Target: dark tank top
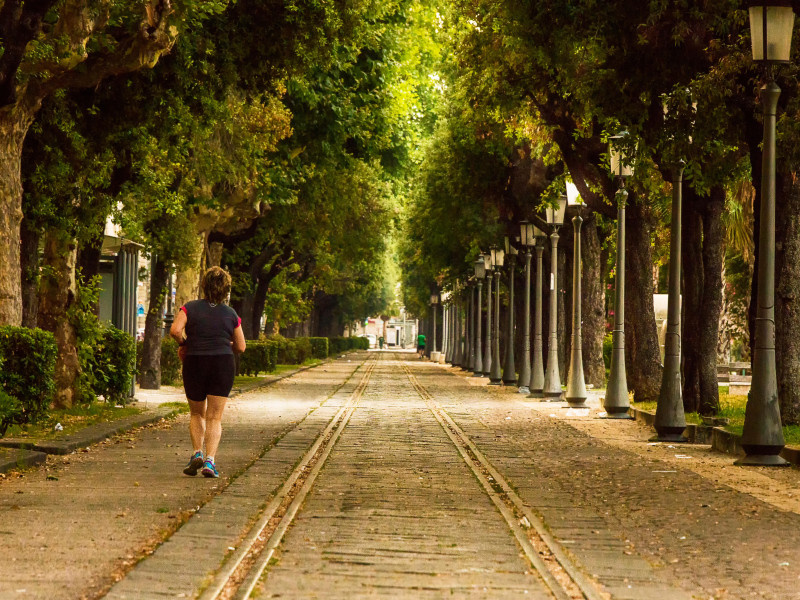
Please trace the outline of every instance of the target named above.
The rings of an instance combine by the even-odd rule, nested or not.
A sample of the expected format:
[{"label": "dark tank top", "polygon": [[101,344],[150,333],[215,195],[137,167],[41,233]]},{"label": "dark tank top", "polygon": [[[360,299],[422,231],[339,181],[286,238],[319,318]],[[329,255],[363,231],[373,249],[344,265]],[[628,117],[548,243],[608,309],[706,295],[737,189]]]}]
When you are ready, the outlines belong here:
[{"label": "dark tank top", "polygon": [[234,330],[241,325],[241,320],[233,308],[223,304],[213,305],[206,300],[195,300],[187,303],[180,308],[187,314],[187,323],[185,328],[187,355],[229,355],[233,354],[231,343]]}]

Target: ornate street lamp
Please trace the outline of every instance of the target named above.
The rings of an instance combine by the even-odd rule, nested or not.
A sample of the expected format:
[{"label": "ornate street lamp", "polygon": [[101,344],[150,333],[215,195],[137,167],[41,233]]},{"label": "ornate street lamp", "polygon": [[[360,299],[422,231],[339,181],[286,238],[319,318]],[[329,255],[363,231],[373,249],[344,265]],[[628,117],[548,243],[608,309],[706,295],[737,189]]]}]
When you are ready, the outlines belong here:
[{"label": "ornate street lamp", "polygon": [[460,367],[463,363],[462,325],[461,305],[463,296],[461,282],[456,282],[454,298],[454,334],[455,342],[452,362],[452,366],[456,367]]},{"label": "ornate street lamp", "polygon": [[524,298],[523,344],[523,357],[521,365],[518,384],[520,393],[529,393],[531,381],[530,334],[530,270],[532,254],[531,247],[535,244],[534,233],[535,227],[527,221],[520,222],[520,242],[525,250],[525,275]]},{"label": "ornate street lamp", "polygon": [[573,270],[572,323],[570,364],[569,368],[565,398],[570,407],[581,408],[586,406],[587,394],[582,356],[582,313],[581,309],[582,295],[582,265],[580,232],[583,219],[579,213],[583,203],[575,185],[567,182],[567,193],[568,205],[578,206],[578,214],[572,219],[574,230]]},{"label": "ornate street lamp", "polygon": [[529,398],[543,398],[544,379],[543,340],[542,318],[543,288],[543,258],[544,244],[547,237],[545,232],[533,225],[533,234],[537,258],[535,292],[534,325],[534,334],[532,367]]},{"label": "ornate street lamp", "polygon": [[464,358],[461,369],[471,371],[474,359],[472,344],[472,316],[474,309],[474,300],[472,284],[471,280],[468,280],[464,290],[466,296],[464,300],[465,313],[464,316]]},{"label": "ornate street lamp", "polygon": [[681,297],[680,293],[681,273],[681,225],[682,203],[682,177],[684,162],[680,161],[673,171],[672,209],[670,239],[670,257],[668,283],[668,310],[665,342],[664,365],[654,424],[657,434],[652,440],[671,442],[684,442],[689,441],[681,435],[686,427],[682,396],[681,361]]},{"label": "ornate street lamp", "polygon": [[493,337],[492,324],[492,288],[493,266],[490,253],[483,254],[487,284],[487,290],[486,327],[483,362],[483,375],[489,377],[491,372],[492,356],[492,341]]},{"label": "ornate street lamp", "polygon": [[490,372],[489,376],[490,380],[490,385],[502,385],[502,378],[499,343],[500,330],[499,326],[500,282],[501,269],[504,263],[504,250],[493,245],[490,250],[494,272],[494,282],[495,292],[494,296],[495,307],[494,305],[492,356]]},{"label": "ornate street lamp", "polygon": [[483,376],[482,336],[482,325],[481,312],[483,280],[486,274],[485,262],[482,255],[474,262],[474,270],[476,281],[477,296],[475,320],[475,361],[473,367],[474,376],[479,377]]},{"label": "ornate street lamp", "polygon": [[625,279],[625,208],[628,194],[624,187],[626,178],[633,174],[633,169],[623,147],[625,133],[610,137],[609,151],[612,175],[618,180],[620,189],[617,195],[617,246],[614,309],[614,328],[612,334],[612,348],[610,374],[603,405],[607,418],[618,419],[632,419],[628,412],[629,402],[625,360],[625,333],[624,329]]},{"label": "ornate street lamp", "polygon": [[432,335],[431,356],[431,360],[438,363],[439,357],[439,353],[437,350],[437,306],[439,302],[439,296],[437,292],[430,295],[430,302],[432,309],[433,316],[432,321]]},{"label": "ornate street lamp", "polygon": [[557,251],[559,237],[557,231],[563,223],[567,202],[567,195],[561,195],[558,199],[556,207],[546,206],[546,220],[553,230],[550,235],[551,243],[550,305],[549,318],[549,334],[548,355],[543,388],[543,396],[551,401],[559,401],[562,394],[558,358],[557,313],[558,307],[557,296],[558,292],[557,281],[557,270],[558,266]]},{"label": "ornate street lamp", "polygon": [[774,81],[773,70],[774,63],[789,63],[794,13],[790,2],[773,1],[750,2],[749,10],[753,60],[764,64],[767,72],[767,82],[761,89],[761,101],[763,108],[764,137],[763,141],[757,296],[757,305],[755,318],[751,390],[747,404],[741,444],[747,456],[733,463],[738,465],[783,466],[789,464],[779,455],[785,444],[781,423],[776,373],[774,307],[775,231],[775,143],[777,103],[781,90]]},{"label": "ornate street lamp", "polygon": [[516,249],[511,242],[507,235],[505,238],[505,254],[508,258],[509,267],[509,279],[508,326],[505,337],[505,355],[502,380],[505,385],[515,385],[517,381],[514,347],[515,313],[514,291],[515,259],[518,253]]}]

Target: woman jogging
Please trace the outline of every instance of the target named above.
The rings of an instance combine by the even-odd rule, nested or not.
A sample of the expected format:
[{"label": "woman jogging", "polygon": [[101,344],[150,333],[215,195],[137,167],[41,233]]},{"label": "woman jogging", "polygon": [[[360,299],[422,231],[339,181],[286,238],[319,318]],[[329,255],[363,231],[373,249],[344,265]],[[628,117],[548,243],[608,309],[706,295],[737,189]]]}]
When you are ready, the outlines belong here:
[{"label": "woman jogging", "polygon": [[[222,431],[221,419],[233,382],[235,371],[234,352],[240,353],[245,350],[246,344],[241,325],[241,320],[233,309],[223,303],[228,297],[231,287],[231,276],[220,267],[212,267],[204,274],[201,286],[204,298],[186,303],[177,314],[169,332],[180,346],[178,351],[183,363],[182,372],[185,392],[190,406],[190,435],[193,448],[193,454],[183,472],[194,477],[200,469],[204,477],[218,477],[215,459]],[[205,458],[202,452],[205,442]]]}]

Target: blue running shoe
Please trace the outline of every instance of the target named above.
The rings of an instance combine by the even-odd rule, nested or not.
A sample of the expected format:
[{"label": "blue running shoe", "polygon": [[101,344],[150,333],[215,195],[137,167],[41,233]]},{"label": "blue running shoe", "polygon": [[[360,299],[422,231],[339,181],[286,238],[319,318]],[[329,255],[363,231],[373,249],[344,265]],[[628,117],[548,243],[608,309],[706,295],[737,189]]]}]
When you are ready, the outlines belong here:
[{"label": "blue running shoe", "polygon": [[214,462],[210,459],[206,459],[203,464],[202,473],[203,476],[209,478],[218,478],[219,474],[215,466]]},{"label": "blue running shoe", "polygon": [[197,473],[201,466],[203,466],[204,459],[203,458],[202,452],[198,451],[191,457],[187,465],[183,470],[183,473],[190,476],[196,476]]}]

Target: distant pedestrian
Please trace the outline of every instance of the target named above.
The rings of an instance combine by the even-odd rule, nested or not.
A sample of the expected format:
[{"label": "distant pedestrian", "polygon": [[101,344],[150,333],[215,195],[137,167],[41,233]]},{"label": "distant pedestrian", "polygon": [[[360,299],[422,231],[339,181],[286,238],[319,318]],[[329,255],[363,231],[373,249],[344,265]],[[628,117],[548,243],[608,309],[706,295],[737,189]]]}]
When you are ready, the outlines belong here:
[{"label": "distant pedestrian", "polygon": [[[240,353],[245,350],[246,344],[241,325],[241,320],[233,309],[225,304],[231,289],[231,276],[219,267],[212,267],[204,274],[201,286],[204,298],[188,302],[178,311],[169,333],[179,344],[179,355],[183,363],[182,372],[185,392],[190,405],[190,436],[194,452],[183,472],[194,477],[200,469],[204,477],[219,477],[215,459],[222,431],[221,422],[223,412],[232,387],[235,373],[234,352]],[[205,444],[205,457],[202,451]]]},{"label": "distant pedestrian", "polygon": [[379,349],[383,350],[382,349],[384,345],[384,339],[381,335],[378,340],[379,344]]},{"label": "distant pedestrian", "polygon": [[417,351],[419,355],[420,359],[424,356],[426,345],[426,336],[421,333],[418,335],[417,346]]}]

